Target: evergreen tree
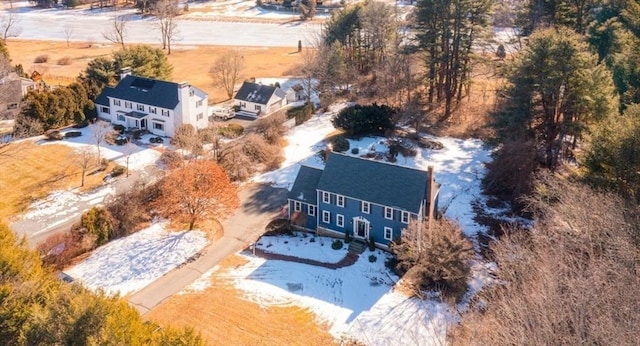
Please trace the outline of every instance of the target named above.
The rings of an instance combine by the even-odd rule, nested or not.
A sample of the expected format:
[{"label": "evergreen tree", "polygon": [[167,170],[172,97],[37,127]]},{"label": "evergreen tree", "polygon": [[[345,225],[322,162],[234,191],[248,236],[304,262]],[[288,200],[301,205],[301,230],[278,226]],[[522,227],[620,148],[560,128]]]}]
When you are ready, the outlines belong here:
[{"label": "evergreen tree", "polygon": [[539,147],[541,160],[547,168],[554,169],[557,165],[565,140],[571,140],[574,147],[589,124],[602,119],[615,112],[615,91],[610,73],[603,64],[598,64],[596,55],[590,53],[588,48],[579,35],[569,29],[547,29],[535,33],[530,37],[529,44],[514,60],[508,77],[511,84],[508,94],[509,109],[506,114],[511,125],[508,129],[508,136],[522,136],[523,132],[531,134]]}]

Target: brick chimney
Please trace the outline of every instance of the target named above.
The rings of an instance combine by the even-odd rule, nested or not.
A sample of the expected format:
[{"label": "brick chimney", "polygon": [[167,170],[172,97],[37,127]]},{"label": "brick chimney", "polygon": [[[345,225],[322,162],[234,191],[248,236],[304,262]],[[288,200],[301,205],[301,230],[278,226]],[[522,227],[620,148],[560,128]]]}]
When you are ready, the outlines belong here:
[{"label": "brick chimney", "polygon": [[427,189],[427,194],[426,198],[428,205],[427,216],[431,222],[432,218],[433,220],[434,214],[434,208],[436,193],[435,189],[436,189],[435,177],[434,170],[434,166],[428,166]]}]

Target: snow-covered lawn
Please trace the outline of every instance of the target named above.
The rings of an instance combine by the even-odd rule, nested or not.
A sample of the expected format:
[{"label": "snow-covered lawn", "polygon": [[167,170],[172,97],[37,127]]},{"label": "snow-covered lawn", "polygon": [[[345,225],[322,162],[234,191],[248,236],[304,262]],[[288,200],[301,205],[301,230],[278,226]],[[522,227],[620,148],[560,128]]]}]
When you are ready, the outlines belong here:
[{"label": "snow-covered lawn", "polygon": [[[280,254],[284,254],[295,257],[314,260],[326,263],[336,263],[343,259],[347,254],[347,244],[344,245],[342,250],[334,250],[331,246],[334,239],[323,237],[317,237],[314,235],[308,235],[304,233],[295,233],[295,236],[262,236],[256,244],[256,248],[260,249],[266,252]],[[319,246],[315,246],[317,241]]]},{"label": "snow-covered lawn", "polygon": [[[212,277],[229,280],[245,293],[245,297],[262,305],[295,305],[310,309],[317,317],[319,323],[326,323],[335,337],[350,336],[371,345],[419,345],[440,344],[444,338],[449,319],[453,318],[445,304],[411,298],[393,290],[393,286],[399,279],[384,266],[390,255],[380,250],[372,252],[366,250],[354,265],[334,270],[287,261],[267,260],[244,253],[239,254],[249,262],[232,270],[221,270],[214,268],[184,290],[182,294],[204,290]],[[256,246],[268,251],[326,262],[335,262],[347,255],[346,247],[337,251],[331,248],[332,238],[299,235],[295,237],[262,237]],[[374,262],[369,261],[370,254],[376,257]]]},{"label": "snow-covered lawn", "polygon": [[[397,164],[426,170],[431,165],[435,167],[436,181],[442,185],[439,200],[439,207],[445,212],[445,216],[458,222],[466,234],[472,236],[478,233],[482,228],[474,222],[473,202],[484,200],[481,191],[481,180],[485,173],[484,164],[491,160],[490,155],[491,151],[480,140],[472,139],[465,140],[447,137],[437,137],[427,136],[427,138],[442,143],[444,148],[440,150],[423,149],[417,148],[417,155],[413,157],[398,156]],[[301,164],[323,169],[324,164],[316,153],[327,146],[324,140],[327,135],[335,130],[330,121],[332,116],[347,104],[339,104],[331,108],[329,112],[315,115],[309,121],[292,129],[285,137],[288,143],[284,150],[285,159],[280,169],[262,174],[254,178],[254,181],[268,183],[278,187],[291,188]],[[358,140],[349,140],[351,148],[358,148],[360,156],[371,151],[386,152],[385,137],[365,137]],[[350,148],[345,154],[353,155]]]},{"label": "snow-covered lawn", "polygon": [[165,229],[167,225],[165,222],[158,222],[147,228],[131,235],[111,242],[104,246],[99,248],[89,257],[77,265],[65,271],[70,276],[92,290],[104,290],[106,294],[113,295],[117,294],[126,295],[138,291],[153,282],[166,273],[183,263],[206,246],[207,242],[206,236],[201,231],[190,231],[172,232]]}]

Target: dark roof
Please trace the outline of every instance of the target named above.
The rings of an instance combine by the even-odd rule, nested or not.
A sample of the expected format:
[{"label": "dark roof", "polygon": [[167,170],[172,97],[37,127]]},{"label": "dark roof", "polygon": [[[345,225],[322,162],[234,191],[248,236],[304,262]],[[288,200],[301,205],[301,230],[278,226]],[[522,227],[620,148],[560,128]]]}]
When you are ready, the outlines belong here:
[{"label": "dark roof", "polygon": [[265,105],[267,105],[269,101],[274,93],[280,98],[284,98],[287,95],[279,88],[272,86],[248,82],[244,82],[234,97],[234,99],[244,101]]},{"label": "dark roof", "polygon": [[428,177],[428,172],[416,169],[349,156],[335,153],[331,153],[327,159],[324,171],[318,184],[317,189],[386,206],[402,209],[415,213],[419,213],[422,201],[426,198]]},{"label": "dark roof", "polygon": [[141,119],[147,116],[148,114],[136,111],[131,111],[127,113],[124,115],[130,117],[134,118]]},{"label": "dark roof", "polygon": [[110,87],[105,87],[101,93],[99,94],[94,103],[98,105],[109,106],[109,101],[108,97],[112,95],[114,88]]},{"label": "dark roof", "polygon": [[[136,76],[128,75],[118,83],[116,87],[111,89],[109,97],[150,105],[167,109],[173,109],[179,104],[179,83],[170,82]],[[102,93],[96,100],[101,100],[103,96]]]},{"label": "dark roof", "polygon": [[317,195],[316,188],[323,172],[321,169],[314,168],[306,166],[301,166],[291,190],[288,194],[288,198],[303,201],[306,203],[317,204]]}]

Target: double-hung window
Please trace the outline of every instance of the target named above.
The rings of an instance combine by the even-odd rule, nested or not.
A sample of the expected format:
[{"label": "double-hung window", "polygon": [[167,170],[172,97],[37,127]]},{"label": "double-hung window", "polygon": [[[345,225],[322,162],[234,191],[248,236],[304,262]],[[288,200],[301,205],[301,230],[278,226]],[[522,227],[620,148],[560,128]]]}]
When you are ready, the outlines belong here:
[{"label": "double-hung window", "polygon": [[132,109],[132,103],[130,102],[125,101],[125,108]]},{"label": "double-hung window", "polygon": [[323,203],[330,204],[330,193],[323,191],[322,194],[322,199]]},{"label": "double-hung window", "polygon": [[316,214],[316,206],[314,205],[308,205],[308,215],[311,216],[315,216]]},{"label": "double-hung window", "polygon": [[384,207],[384,215],[385,219],[392,220],[393,220],[393,208],[388,207]]},{"label": "double-hung window", "polygon": [[337,214],[336,217],[336,225],[339,227],[344,227],[344,216],[340,214]]},{"label": "double-hung window", "polygon": [[393,229],[389,227],[384,227],[384,239],[387,240],[392,240],[393,238]]},{"label": "double-hung window", "polygon": [[344,207],[345,205],[345,197],[341,195],[336,195],[336,203],[338,207]]},{"label": "double-hung window", "polygon": [[361,206],[361,212],[367,214],[371,213],[370,212],[370,203],[368,202],[362,201]]},{"label": "double-hung window", "polygon": [[296,212],[300,212],[301,210],[301,202],[297,201],[294,201],[294,211]]},{"label": "double-hung window", "polygon": [[137,104],[137,110],[140,111],[144,111],[144,105],[140,104]]},{"label": "double-hung window", "polygon": [[401,222],[407,224],[409,223],[409,212],[405,211],[402,211],[401,216]]},{"label": "double-hung window", "polygon": [[327,224],[331,222],[331,213],[328,211],[322,211],[322,222]]}]

